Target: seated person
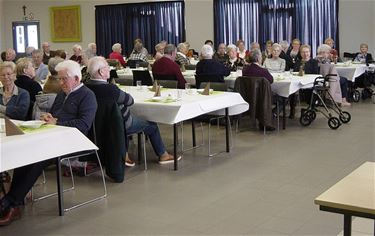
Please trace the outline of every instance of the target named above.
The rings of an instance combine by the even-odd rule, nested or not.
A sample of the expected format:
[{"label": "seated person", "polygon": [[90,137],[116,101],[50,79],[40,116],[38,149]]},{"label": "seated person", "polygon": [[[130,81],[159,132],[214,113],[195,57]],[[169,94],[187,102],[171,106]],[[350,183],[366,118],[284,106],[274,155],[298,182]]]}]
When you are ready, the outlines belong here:
[{"label": "seated person", "polygon": [[[315,58],[318,60],[319,64],[330,64],[331,62],[331,48],[328,44],[323,44],[318,47],[318,56]],[[338,102],[343,106],[350,106],[351,104],[347,102],[346,98],[347,96],[348,86],[348,82],[347,78],[340,76],[339,75],[340,81],[339,80],[341,90],[342,91],[336,92],[341,94],[341,98],[340,101],[336,101]],[[330,91],[332,96],[335,98],[336,91],[331,91],[331,89],[335,86],[330,86]],[[333,81],[329,84],[332,85],[331,83],[335,83]],[[337,72],[335,73],[331,73],[333,74],[337,74]],[[339,99],[334,99],[337,100]]]},{"label": "seated person", "polygon": [[121,53],[122,53],[122,48],[120,43],[115,43],[112,47],[112,53],[110,53],[109,58],[110,59],[117,59],[123,67],[126,67],[126,62],[125,62]]},{"label": "seated person", "polygon": [[[143,120],[130,114],[130,106],[133,105],[134,101],[131,95],[119,89],[116,85],[108,83],[110,70],[106,60],[102,57],[95,57],[89,60],[88,68],[91,78],[87,85],[95,94],[98,99],[112,99],[116,101],[120,108],[123,115],[124,125],[127,135],[142,132],[144,132],[149,138],[156,155],[159,157],[159,164],[164,164],[174,162],[174,157],[167,152],[162,141],[157,123]],[[129,159],[125,161],[130,164],[134,162]]]},{"label": "seated person", "polygon": [[190,63],[190,61],[188,57],[187,58],[188,49],[187,45],[184,43],[179,43],[177,47],[177,52],[175,60],[177,64],[181,65],[180,66],[184,65],[189,65]]},{"label": "seated person", "polygon": [[[76,62],[70,60],[59,63],[56,67],[60,79],[62,90],[57,96],[50,113],[45,114],[42,119],[50,124],[55,124],[64,126],[75,127],[83,133],[87,134],[94,120],[97,107],[96,99],[94,93],[84,85],[80,83],[81,75],[80,65]],[[51,159],[14,169],[10,190],[0,201],[0,226],[9,225],[13,221],[21,217],[21,209],[26,195],[30,190],[44,169],[48,166],[55,163],[55,159]]]},{"label": "seated person", "polygon": [[285,60],[286,62],[285,71],[288,71],[294,68],[293,61],[291,57],[287,54],[287,52],[289,48],[289,43],[286,41],[284,40],[279,43],[282,49],[282,50],[279,57]]},{"label": "seated person", "polygon": [[16,53],[14,49],[10,48],[9,47],[6,51],[6,60],[4,61],[9,61],[16,62]]},{"label": "seated person", "polygon": [[[203,75],[218,76],[219,80],[217,81],[212,81],[215,82],[224,82],[224,76],[228,76],[230,73],[230,69],[226,67],[218,61],[212,59],[213,54],[213,50],[211,46],[207,45],[202,46],[201,54],[202,60],[201,60],[197,63],[196,70],[196,75],[198,76]],[[197,83],[197,87],[199,88],[199,86]]]},{"label": "seated person", "polygon": [[293,63],[293,67],[291,68],[294,68],[294,63],[299,60],[301,60],[300,48],[301,44],[300,40],[298,39],[293,39],[291,47],[288,50],[286,54],[291,58]]},{"label": "seated person", "polygon": [[43,63],[43,51],[39,49],[32,51],[32,56],[33,62],[35,69],[35,74],[36,72],[35,79],[36,81],[45,82],[46,79],[49,73],[47,65]]},{"label": "seated person", "polygon": [[273,41],[271,40],[267,40],[269,41],[266,41],[265,49],[262,54],[262,60],[263,64],[266,59],[267,58],[271,58],[272,56],[272,49]]},{"label": "seated person", "polygon": [[266,58],[263,65],[271,73],[275,73],[284,72],[285,70],[286,65],[286,61],[283,59],[279,57],[282,50],[281,46],[277,43],[274,43],[272,46],[271,52],[272,56],[271,58]]},{"label": "seated person", "polygon": [[43,93],[59,93],[61,90],[60,81],[57,75],[57,70],[56,72],[55,68],[59,63],[64,61],[64,59],[58,57],[54,57],[54,58],[49,59],[48,68],[50,72],[51,75],[48,77],[43,87]]},{"label": "seated person", "polygon": [[89,42],[88,47],[85,51],[85,53],[84,53],[87,59],[89,59],[95,56],[96,56],[97,50],[97,45],[94,43],[90,43]]},{"label": "seated person", "polygon": [[236,46],[232,44],[233,45],[228,45],[227,49],[228,59],[225,63],[225,67],[226,66],[232,71],[236,71],[241,69],[244,67],[245,63],[244,59],[240,58],[237,57],[237,48]]},{"label": "seated person", "polygon": [[176,62],[175,63],[176,53],[176,47],[172,44],[168,44],[165,48],[163,57],[153,63],[152,71],[154,78],[158,76],[174,76],[177,80],[178,83],[177,87],[181,89],[185,88],[186,81],[181,72],[180,68]]},{"label": "seated person", "polygon": [[0,116],[2,117],[6,116],[12,119],[21,120],[25,120],[29,109],[30,104],[30,100],[29,93],[25,90],[16,86],[14,82],[16,78],[15,74],[16,66],[13,62],[6,62],[8,61],[0,63],[0,81],[3,86],[0,89]]},{"label": "seated person", "polygon": [[213,56],[213,59],[218,61],[223,64],[229,59],[229,57],[226,52],[226,45],[224,43],[220,43],[217,49],[217,50]]},{"label": "seated person", "polygon": [[356,53],[354,59],[353,57],[353,61],[358,62],[364,63],[368,63],[373,62],[372,54],[368,53],[368,45],[365,43],[361,43],[360,48],[360,52]]},{"label": "seated person", "polygon": [[73,55],[69,58],[70,60],[75,61],[81,65],[82,65],[82,47],[80,46],[81,45],[75,44],[72,49],[73,51]]},{"label": "seated person", "polygon": [[147,62],[148,61],[147,57],[149,55],[144,53],[148,51],[147,50],[145,51],[142,43],[138,42],[136,42],[134,46],[134,48],[128,59],[130,62],[130,60],[139,61]]},{"label": "seated person", "polygon": [[162,56],[163,58],[165,45],[161,43],[159,43],[155,46],[155,50],[156,52],[154,58],[154,60],[157,60],[161,58]]},{"label": "seated person", "polygon": [[325,38],[324,44],[325,44],[331,47],[330,55],[329,58],[332,62],[336,62],[341,61],[339,57],[339,53],[338,52],[335,48],[334,50],[334,40],[331,38],[327,38],[326,40]]},{"label": "seated person", "polygon": [[262,54],[259,49],[255,49],[250,52],[250,56],[248,58],[248,63],[250,63],[243,68],[242,73],[243,76],[263,77],[267,79],[272,85],[273,81],[273,77],[269,72],[268,70],[263,68],[260,63],[262,62]]},{"label": "seated person", "polygon": [[242,58],[244,61],[247,56],[248,56],[249,52],[250,51],[246,50],[245,46],[245,42],[242,40],[238,40],[236,43],[237,49],[238,47],[237,56],[238,58]]}]

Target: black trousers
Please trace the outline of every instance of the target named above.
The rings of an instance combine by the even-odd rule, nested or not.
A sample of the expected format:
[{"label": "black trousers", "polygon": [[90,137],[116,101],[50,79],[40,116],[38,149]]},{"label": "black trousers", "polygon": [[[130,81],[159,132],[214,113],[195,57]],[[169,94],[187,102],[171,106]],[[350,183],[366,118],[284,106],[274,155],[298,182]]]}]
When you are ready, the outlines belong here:
[{"label": "black trousers", "polygon": [[13,177],[10,190],[5,197],[9,202],[12,206],[17,206],[22,205],[27,194],[33,186],[42,172],[46,167],[50,165],[55,164],[56,158],[32,164],[15,169],[13,173]]}]

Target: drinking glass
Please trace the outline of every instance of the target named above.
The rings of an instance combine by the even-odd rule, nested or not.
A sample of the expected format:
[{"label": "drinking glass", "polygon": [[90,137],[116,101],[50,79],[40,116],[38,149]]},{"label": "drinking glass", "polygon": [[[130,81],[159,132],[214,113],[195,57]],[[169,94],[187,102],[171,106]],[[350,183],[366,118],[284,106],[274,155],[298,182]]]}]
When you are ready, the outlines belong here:
[{"label": "drinking glass", "polygon": [[137,90],[141,90],[142,88],[142,81],[138,80],[137,82],[136,80],[136,86]]}]

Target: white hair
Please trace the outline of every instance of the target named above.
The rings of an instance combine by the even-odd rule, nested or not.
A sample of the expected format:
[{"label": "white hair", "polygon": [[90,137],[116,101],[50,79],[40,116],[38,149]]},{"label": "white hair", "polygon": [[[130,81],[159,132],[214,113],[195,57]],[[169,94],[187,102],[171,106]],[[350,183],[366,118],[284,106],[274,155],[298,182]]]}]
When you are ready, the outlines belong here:
[{"label": "white hair", "polygon": [[75,50],[82,50],[82,47],[80,45],[76,44],[75,44],[72,49]]},{"label": "white hair", "polygon": [[209,45],[203,45],[202,49],[201,50],[201,56],[205,59],[212,59],[213,54],[213,50],[211,46]]},{"label": "white hair", "polygon": [[182,49],[186,49],[187,47],[185,43],[179,43],[177,47],[177,51],[180,52],[181,52]]},{"label": "white hair", "polygon": [[87,70],[87,71],[94,79],[98,75],[98,71],[106,66],[108,66],[108,64],[105,58],[100,56],[96,56],[92,58],[88,61]]},{"label": "white hair", "polygon": [[279,42],[279,43],[283,50],[289,47],[289,45],[288,41],[284,40],[282,41]]},{"label": "white hair", "polygon": [[275,42],[272,46],[272,49],[279,48],[281,51],[282,49],[282,48],[280,44],[276,43]]},{"label": "white hair", "polygon": [[317,50],[318,54],[322,52],[329,52],[331,51],[331,47],[330,46],[326,44],[323,44],[319,46]]},{"label": "white hair", "polygon": [[97,45],[94,43],[90,43],[89,42],[88,47],[91,51],[93,47]]},{"label": "white hair", "polygon": [[232,50],[237,51],[237,46],[233,44],[231,44],[227,46],[227,52],[231,51]]},{"label": "white hair", "polygon": [[66,60],[56,65],[55,69],[57,72],[61,71],[66,70],[69,77],[73,77],[77,76],[79,79],[80,82],[82,77],[80,66],[77,62],[70,60]]},{"label": "white hair", "polygon": [[116,43],[112,46],[112,50],[115,51],[119,51],[121,47],[121,44],[120,43]]}]

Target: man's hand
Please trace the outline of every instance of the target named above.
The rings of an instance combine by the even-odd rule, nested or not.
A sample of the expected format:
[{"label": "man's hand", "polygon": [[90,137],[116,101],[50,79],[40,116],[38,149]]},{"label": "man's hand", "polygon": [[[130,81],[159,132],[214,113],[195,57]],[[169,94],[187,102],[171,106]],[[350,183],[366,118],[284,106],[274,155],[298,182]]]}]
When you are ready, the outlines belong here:
[{"label": "man's hand", "polygon": [[51,124],[55,125],[57,122],[57,118],[55,118],[49,113],[45,113],[41,115],[40,118],[42,120],[49,124]]}]

